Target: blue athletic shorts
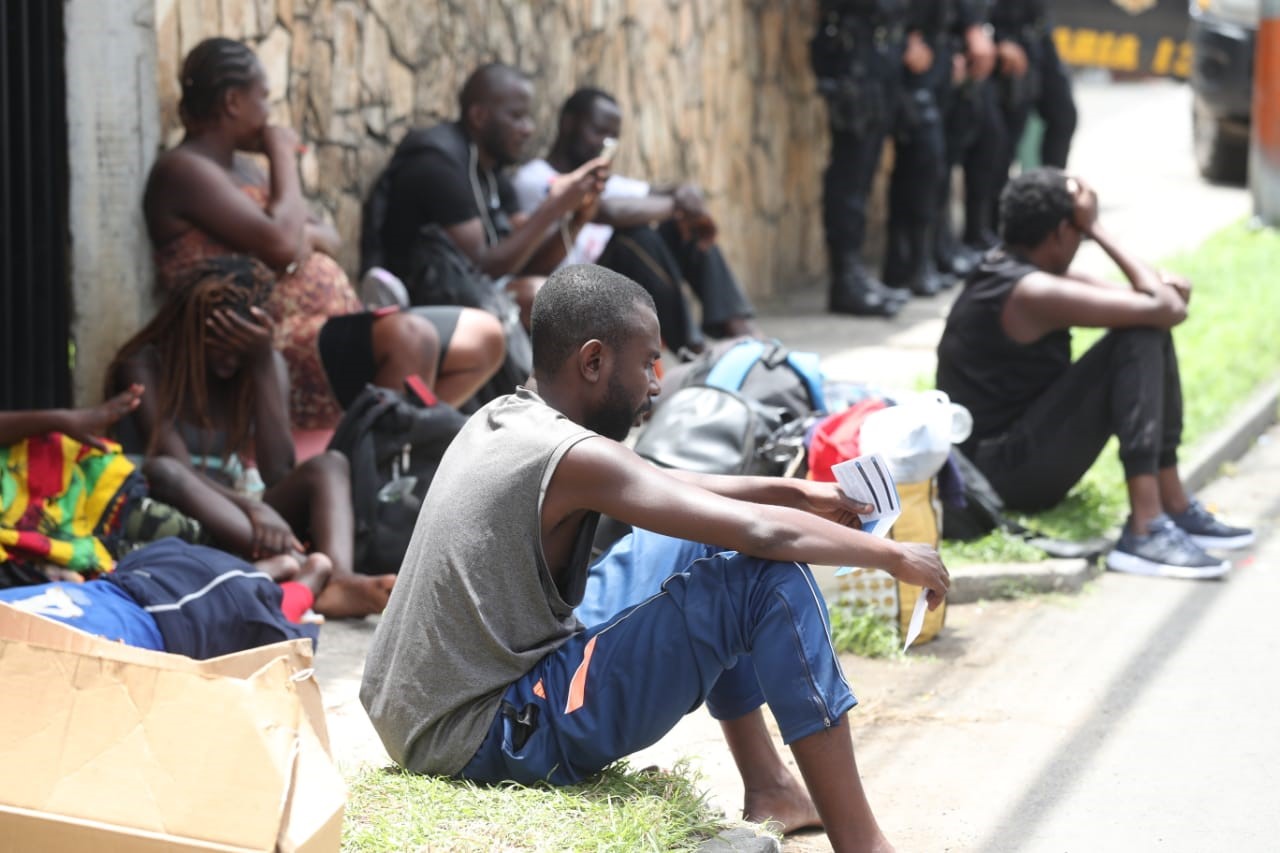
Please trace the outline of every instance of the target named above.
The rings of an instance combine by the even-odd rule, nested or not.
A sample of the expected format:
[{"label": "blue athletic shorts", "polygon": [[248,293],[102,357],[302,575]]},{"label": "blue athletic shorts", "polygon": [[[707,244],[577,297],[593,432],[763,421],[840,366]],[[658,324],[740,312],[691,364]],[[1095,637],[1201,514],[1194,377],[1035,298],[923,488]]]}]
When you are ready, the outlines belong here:
[{"label": "blue athletic shorts", "polygon": [[[772,562],[638,531],[618,544],[597,563],[608,577],[593,595],[596,567],[580,615],[594,618],[614,604],[651,593],[570,639],[505,691],[499,711],[480,749],[459,775],[472,780],[568,783],[579,781],[618,759],[654,743],[703,701],[721,700],[721,712],[734,717],[768,701],[787,743],[835,725],[856,701],[845,679],[830,638],[825,604],[806,565]],[[723,685],[724,675],[749,656],[750,660]]]}]

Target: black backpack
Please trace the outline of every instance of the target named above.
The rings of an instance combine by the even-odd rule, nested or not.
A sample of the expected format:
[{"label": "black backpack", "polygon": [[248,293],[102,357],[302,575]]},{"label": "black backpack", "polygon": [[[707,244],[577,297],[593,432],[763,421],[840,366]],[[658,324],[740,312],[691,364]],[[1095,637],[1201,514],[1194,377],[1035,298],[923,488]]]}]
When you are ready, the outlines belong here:
[{"label": "black backpack", "polygon": [[803,420],[789,418],[785,409],[761,403],[735,391],[708,385],[689,385],[677,390],[662,401],[637,437],[634,447],[635,453],[661,467],[715,474],[775,475],[784,473],[788,463],[803,451]]},{"label": "black backpack", "polygon": [[748,399],[778,410],[783,421],[803,420],[826,410],[822,376],[817,355],[813,353],[792,351],[777,341],[751,338],[739,338],[718,342],[688,362],[673,367],[663,378],[664,394],[654,403],[659,406],[669,393],[690,385],[708,385],[736,392]]},{"label": "black backpack", "polygon": [[342,453],[349,459],[355,528],[354,570],[363,574],[398,573],[416,522],[419,510],[445,450],[466,421],[466,416],[435,398],[423,383],[410,379],[408,396],[368,384],[346,411],[327,447]]}]

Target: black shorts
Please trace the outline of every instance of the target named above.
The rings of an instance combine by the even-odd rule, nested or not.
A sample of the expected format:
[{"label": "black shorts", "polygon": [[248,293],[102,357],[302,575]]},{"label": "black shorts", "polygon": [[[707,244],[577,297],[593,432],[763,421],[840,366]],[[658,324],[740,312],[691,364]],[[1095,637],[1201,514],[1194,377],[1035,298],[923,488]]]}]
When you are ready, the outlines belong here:
[{"label": "black shorts", "polygon": [[[321,328],[317,343],[320,359],[333,394],[343,409],[347,408],[366,385],[372,382],[377,371],[372,342],[372,327],[380,312],[362,312],[330,317]],[[456,328],[462,309],[457,306],[420,306],[408,310],[430,321],[436,330],[440,341],[439,354],[442,363]]]}]

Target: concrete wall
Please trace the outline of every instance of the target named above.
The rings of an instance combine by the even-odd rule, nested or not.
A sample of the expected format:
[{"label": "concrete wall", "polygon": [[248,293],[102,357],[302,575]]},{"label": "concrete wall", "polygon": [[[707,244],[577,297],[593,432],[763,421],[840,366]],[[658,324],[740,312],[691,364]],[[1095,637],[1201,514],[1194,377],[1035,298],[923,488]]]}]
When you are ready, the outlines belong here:
[{"label": "concrete wall", "polygon": [[617,171],[660,181],[693,178],[704,185],[721,225],[721,243],[750,293],[760,298],[820,275],[823,265],[820,207],[820,175],[827,145],[824,113],[808,67],[807,42],[813,27],[815,0],[322,0],[154,0],[160,107],[163,142],[172,144],[182,137],[177,113],[178,71],[184,54],[204,37],[218,34],[242,39],[254,46],[270,77],[276,120],[299,129],[310,148],[302,163],[304,189],[314,204],[333,218],[346,243],[341,259],[349,271],[355,267],[360,201],[407,127],[455,117],[456,93],[466,75],[480,62],[500,58],[534,73],[540,98],[536,113],[541,134],[530,154],[545,151],[560,102],[578,84],[595,84],[617,94],[626,118]]},{"label": "concrete wall", "polygon": [[72,336],[78,350],[72,384],[78,404],[99,400],[106,361],[152,312],[152,266],[140,206],[144,181],[159,140],[158,108],[154,97],[156,40],[153,26],[154,0],[65,0],[68,135],[70,259],[72,295]]}]

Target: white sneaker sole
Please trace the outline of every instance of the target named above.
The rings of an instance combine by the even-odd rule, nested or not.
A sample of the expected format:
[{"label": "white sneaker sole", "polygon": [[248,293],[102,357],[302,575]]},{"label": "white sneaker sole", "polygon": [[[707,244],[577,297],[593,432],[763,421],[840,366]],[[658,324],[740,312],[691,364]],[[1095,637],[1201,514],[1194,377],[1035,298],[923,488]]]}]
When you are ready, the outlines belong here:
[{"label": "white sneaker sole", "polygon": [[1231,563],[1225,560],[1215,565],[1198,567],[1181,566],[1159,563],[1131,554],[1113,550],[1108,555],[1106,563],[1109,569],[1119,572],[1151,576],[1186,579],[1211,579],[1225,576],[1231,569]]},{"label": "white sneaker sole", "polygon": [[1251,546],[1255,540],[1255,536],[1253,532],[1233,537],[1220,537],[1189,535],[1193,542],[1203,549],[1239,550]]}]

